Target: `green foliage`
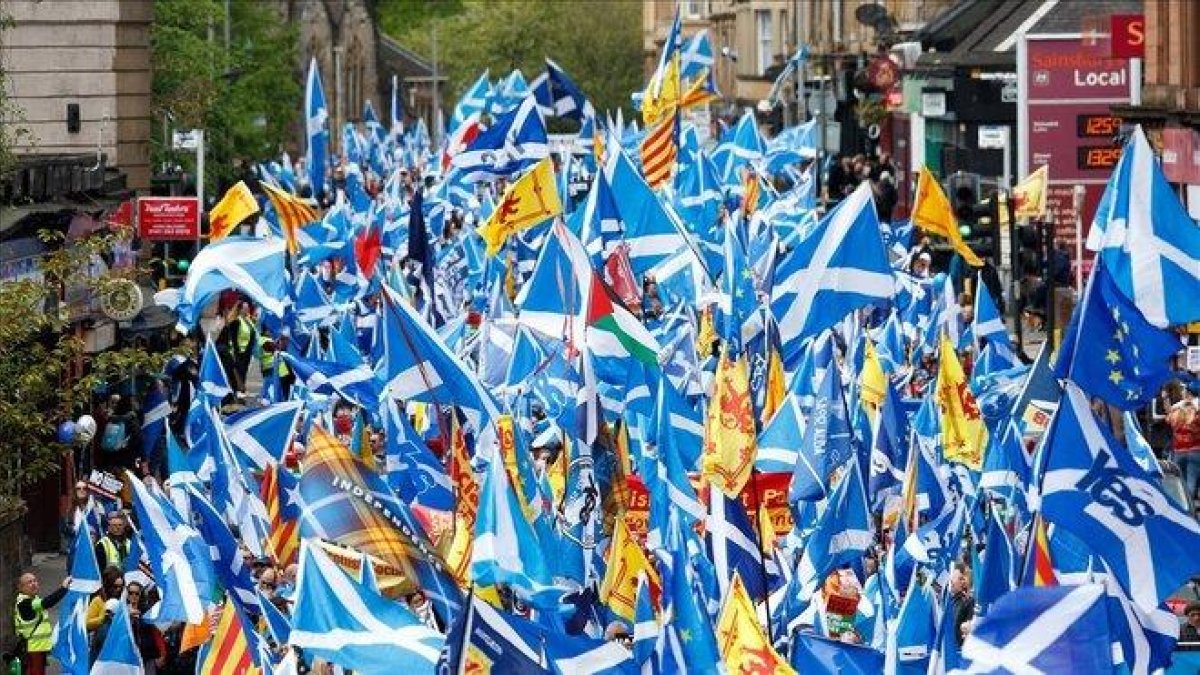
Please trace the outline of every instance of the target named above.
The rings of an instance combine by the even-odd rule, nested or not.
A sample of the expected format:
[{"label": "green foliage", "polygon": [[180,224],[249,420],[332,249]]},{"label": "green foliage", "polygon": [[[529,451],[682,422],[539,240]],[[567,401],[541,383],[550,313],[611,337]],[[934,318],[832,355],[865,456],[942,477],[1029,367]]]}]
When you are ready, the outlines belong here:
[{"label": "green foliage", "polygon": [[[3,66],[3,62],[0,62],[0,181],[15,167],[15,157],[13,148],[25,137],[29,134],[29,130],[23,124],[24,118],[22,112],[9,98],[10,87],[7,81],[7,76]],[[0,44],[3,44],[3,32],[12,26],[12,19],[0,5]]]},{"label": "green foliage", "polygon": [[[55,429],[62,420],[74,419],[90,409],[91,393],[102,382],[139,373],[159,372],[166,356],[129,348],[109,351],[89,357],[84,354],[84,341],[70,332],[66,308],[59,302],[64,289],[81,285],[98,294],[119,278],[136,276],[141,270],[106,273],[95,277],[88,271],[93,257],[109,251],[119,234],[99,235],[64,246],[61,234],[44,232],[40,236],[53,249],[39,262],[41,277],[0,283],[0,381],[5,383],[0,390],[0,438],[5,439],[5,451],[0,453],[0,512],[15,501],[23,487],[57,471],[61,456],[70,450],[55,441]],[[86,375],[70,378],[72,366],[84,366]]]},{"label": "green foliage", "polygon": [[[383,0],[379,5],[380,24],[388,34],[427,57],[431,56],[433,28],[437,30],[439,67],[445,69],[450,81],[447,101],[452,102],[487,68],[493,79],[507,75],[513,68],[520,68],[530,81],[543,70],[546,56],[554,60],[569,73],[600,112],[624,107],[629,114],[630,93],[642,87],[641,4],[631,2],[528,0],[517,2],[488,2],[484,0],[424,4],[408,0]],[[448,6],[461,5],[459,12]]]},{"label": "green foliage", "polygon": [[[233,178],[238,169],[236,160],[261,160],[278,154],[294,130],[302,108],[297,27],[288,25],[270,3],[253,0],[230,1],[230,45],[227,51],[224,44],[225,3],[221,0],[156,0],[151,40],[154,72],[153,97],[156,115],[160,118],[169,111],[177,129],[202,128],[206,130],[207,153],[206,164],[207,180],[219,182]],[[155,161],[160,161],[171,152],[161,138],[153,138]],[[191,152],[172,156],[186,166],[191,166]]]}]

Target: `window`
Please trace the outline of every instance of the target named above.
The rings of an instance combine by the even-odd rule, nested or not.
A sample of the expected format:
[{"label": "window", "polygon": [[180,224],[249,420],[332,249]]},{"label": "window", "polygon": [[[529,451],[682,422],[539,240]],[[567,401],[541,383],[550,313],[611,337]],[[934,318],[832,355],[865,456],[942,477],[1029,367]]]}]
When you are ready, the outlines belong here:
[{"label": "window", "polygon": [[690,18],[698,18],[702,16],[703,9],[701,0],[685,0],[684,4],[684,15]]},{"label": "window", "polygon": [[773,60],[771,14],[771,10],[755,10],[755,17],[757,41],[758,72],[763,75],[771,65]]}]

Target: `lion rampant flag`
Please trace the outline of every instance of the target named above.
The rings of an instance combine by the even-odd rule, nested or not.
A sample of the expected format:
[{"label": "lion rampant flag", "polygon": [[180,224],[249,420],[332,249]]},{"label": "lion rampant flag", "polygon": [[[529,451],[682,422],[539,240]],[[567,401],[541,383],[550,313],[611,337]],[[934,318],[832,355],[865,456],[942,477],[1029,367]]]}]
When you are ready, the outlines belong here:
[{"label": "lion rampant flag", "polygon": [[725,605],[719,617],[716,635],[721,654],[730,673],[775,673],[779,675],[796,675],[794,671],[786,660],[773,649],[764,633],[754,606],[739,575],[735,574],[729,590]]},{"label": "lion rampant flag", "polygon": [[1013,189],[1014,217],[1018,219],[1039,219],[1045,217],[1047,206],[1048,180],[1048,165],[1043,165]]},{"label": "lion rampant flag", "polygon": [[218,241],[227,235],[244,220],[260,211],[258,204],[249,188],[244,181],[238,181],[225,194],[209,213],[210,231],[210,241]]},{"label": "lion rampant flag", "polygon": [[733,359],[726,351],[721,357],[715,377],[712,398],[708,408],[705,429],[703,472],[718,488],[731,497],[737,498],[750,477],[756,452],[756,428],[746,361],[742,356]]},{"label": "lion rampant flag", "polygon": [[966,377],[949,337],[943,331],[940,340],[939,370],[936,390],[941,412],[941,428],[945,460],[959,462],[976,471],[982,468],[982,455],[987,439],[987,433],[974,396],[968,388]]},{"label": "lion rampant flag", "polygon": [[554,168],[550,158],[546,157],[508,187],[501,200],[487,220],[477,231],[487,244],[487,256],[493,256],[500,250],[510,235],[533,226],[562,213],[562,207],[557,189]]},{"label": "lion rampant flag", "polygon": [[617,516],[612,539],[608,550],[607,569],[599,591],[599,598],[616,614],[632,624],[635,620],[635,614],[639,576],[644,573],[651,587],[652,594],[657,595],[660,591],[660,583],[657,573],[630,532],[623,516]]}]

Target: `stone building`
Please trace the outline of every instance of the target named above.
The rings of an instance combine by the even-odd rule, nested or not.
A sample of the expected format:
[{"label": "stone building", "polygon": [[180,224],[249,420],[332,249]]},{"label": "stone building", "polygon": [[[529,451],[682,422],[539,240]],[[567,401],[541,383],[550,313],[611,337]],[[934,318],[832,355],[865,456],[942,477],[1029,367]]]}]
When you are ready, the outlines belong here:
[{"label": "stone building", "polygon": [[23,181],[17,191],[33,191],[30,200],[41,201],[57,193],[98,189],[104,184],[106,169],[120,171],[130,189],[146,189],[150,186],[151,83],[150,26],[153,16],[152,0],[92,0],[88,2],[40,2],[29,0],[4,0],[2,10],[13,23],[0,34],[0,60],[6,73],[7,94],[21,113],[20,120],[0,120],[3,124],[22,126],[29,133],[19,137],[14,151],[26,158],[14,180]]}]

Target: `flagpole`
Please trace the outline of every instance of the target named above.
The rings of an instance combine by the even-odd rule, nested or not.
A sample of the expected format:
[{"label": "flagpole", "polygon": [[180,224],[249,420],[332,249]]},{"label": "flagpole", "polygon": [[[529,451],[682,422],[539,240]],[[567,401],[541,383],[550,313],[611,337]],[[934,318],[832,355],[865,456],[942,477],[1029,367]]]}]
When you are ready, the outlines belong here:
[{"label": "flagpole", "polygon": [[763,516],[761,505],[761,494],[758,487],[758,477],[759,471],[756,467],[751,470],[751,485],[754,492],[759,529],[757,538],[760,555],[759,563],[764,585],[764,603],[767,617],[766,626],[769,641],[773,646],[774,640],[771,617],[770,596],[770,591],[767,583],[768,577],[765,559],[767,554],[763,548],[762,535],[762,524],[761,520]]}]

